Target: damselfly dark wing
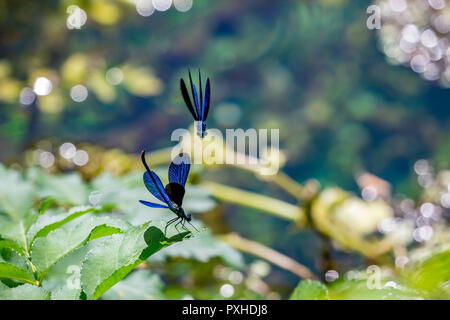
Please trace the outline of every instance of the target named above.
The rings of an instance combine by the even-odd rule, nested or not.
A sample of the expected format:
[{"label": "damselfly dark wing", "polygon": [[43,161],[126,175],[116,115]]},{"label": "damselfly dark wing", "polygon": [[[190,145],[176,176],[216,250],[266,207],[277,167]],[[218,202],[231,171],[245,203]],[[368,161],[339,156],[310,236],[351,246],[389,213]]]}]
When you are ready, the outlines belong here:
[{"label": "damselfly dark wing", "polygon": [[158,199],[163,202],[170,206],[171,204],[170,198],[167,194],[161,181],[157,175],[153,172],[152,171],[150,175],[148,172],[145,172],[143,177],[144,181],[144,183],[149,192]]},{"label": "damselfly dark wing", "polygon": [[205,97],[203,109],[202,116],[202,121],[206,121],[208,114],[210,106],[210,81],[208,77],[206,84],[205,93]]},{"label": "damselfly dark wing", "polygon": [[189,69],[188,72],[190,81],[191,89],[191,90],[194,102],[196,109],[196,110],[199,120],[201,115],[199,108],[199,104],[198,97],[195,85],[193,81],[192,82],[192,77]]},{"label": "damselfly dark wing", "polygon": [[191,84],[192,89],[193,87],[193,91],[194,99],[197,106],[198,104],[197,112],[199,120],[203,122],[206,121],[208,115],[210,104],[210,82],[209,77],[207,80],[205,90],[205,100],[203,100],[203,96],[202,89],[203,88],[200,69],[199,71],[199,82],[200,94],[199,101],[198,101],[195,89],[195,85],[192,81],[192,80],[191,76],[189,71],[189,73]]},{"label": "damselfly dark wing", "polygon": [[183,98],[189,111],[190,111],[193,116],[194,120],[199,121],[199,116],[194,109],[192,105],[186,85],[183,79],[180,79],[180,86]]},{"label": "damselfly dark wing", "polygon": [[188,154],[179,154],[172,162],[169,167],[169,173],[168,171],[169,179],[169,184],[166,185],[165,189],[167,193],[173,202],[179,207],[181,207],[185,192],[185,184],[189,174],[190,166],[190,160]]},{"label": "damselfly dark wing", "polygon": [[146,201],[142,200],[140,200],[138,201],[145,205],[149,207],[158,208],[169,208],[168,206],[159,204]]},{"label": "damselfly dark wing", "polygon": [[180,153],[171,163],[169,167],[169,172],[168,174],[170,183],[177,183],[183,186],[184,187],[188,177],[190,169],[190,159],[188,155]]},{"label": "damselfly dark wing", "polygon": [[200,69],[198,71],[199,81],[200,95],[199,108],[200,112],[199,115],[202,115],[198,118],[203,119],[204,110],[203,101],[202,87],[202,83]]},{"label": "damselfly dark wing", "polygon": [[189,110],[193,116],[195,121],[200,121],[199,128],[199,133],[202,138],[206,135],[206,126],[205,122],[209,113],[210,105],[211,90],[209,77],[206,82],[205,92],[204,90],[205,95],[203,97],[203,90],[201,74],[200,69],[198,74],[199,95],[197,94],[197,90],[192,78],[190,70],[188,70],[190,85],[191,92],[193,103],[190,98],[189,92],[183,79],[180,79],[180,85],[183,98]]},{"label": "damselfly dark wing", "polygon": [[145,160],[145,151],[142,151],[141,156],[142,161],[147,171],[144,173],[143,177],[144,183],[149,192],[158,199],[166,204],[169,208],[173,208],[172,202],[163,185],[159,178],[154,172],[150,170]]}]

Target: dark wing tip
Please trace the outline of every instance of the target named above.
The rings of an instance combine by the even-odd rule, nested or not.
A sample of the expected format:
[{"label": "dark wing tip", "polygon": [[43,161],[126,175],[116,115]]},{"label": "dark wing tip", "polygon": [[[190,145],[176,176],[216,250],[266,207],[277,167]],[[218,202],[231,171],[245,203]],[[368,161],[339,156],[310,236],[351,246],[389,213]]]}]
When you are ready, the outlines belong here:
[{"label": "dark wing tip", "polygon": [[182,153],[184,152],[178,154],[178,158],[186,160],[187,162],[184,161],[185,164],[190,164],[190,158],[188,153]]},{"label": "dark wing tip", "polygon": [[142,150],[141,153],[141,159],[144,166],[149,173],[150,171],[150,170],[147,164],[145,157],[145,150]]},{"label": "dark wing tip", "polygon": [[145,165],[145,150],[143,150],[145,149],[141,150],[141,159]]},{"label": "dark wing tip", "polygon": [[209,112],[210,106],[210,101],[211,97],[210,90],[211,92],[210,78],[207,78],[206,84],[205,95],[205,100],[204,115],[203,120],[206,120]]},{"label": "dark wing tip", "polygon": [[[191,113],[194,119],[198,121],[199,118],[197,114],[192,105],[191,100],[189,96],[185,82],[181,77],[180,82],[180,87],[183,98],[188,109]],[[191,83],[192,85],[192,81],[191,79]]]}]

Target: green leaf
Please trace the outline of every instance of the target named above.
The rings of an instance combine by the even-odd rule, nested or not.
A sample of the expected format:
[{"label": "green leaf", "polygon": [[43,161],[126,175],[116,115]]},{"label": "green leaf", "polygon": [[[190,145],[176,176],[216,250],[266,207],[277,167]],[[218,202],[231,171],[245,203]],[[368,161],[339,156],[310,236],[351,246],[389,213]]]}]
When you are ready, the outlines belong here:
[{"label": "green leaf", "polygon": [[61,259],[50,268],[42,282],[42,287],[47,290],[52,292],[51,299],[79,299],[81,292],[81,266],[88,251],[92,249],[96,244],[102,241],[102,239],[98,239],[91,241],[76,249]]},{"label": "green leaf", "polygon": [[244,266],[243,258],[241,253],[228,245],[213,238],[209,231],[203,231],[193,237],[188,241],[178,242],[162,250],[151,256],[148,260],[150,262],[162,262],[166,260],[170,257],[179,257],[187,259],[194,259],[198,261],[205,262],[217,257],[221,258],[225,262],[229,265],[238,268],[240,268]]},{"label": "green leaf", "polygon": [[47,198],[42,201],[39,208],[39,214],[44,214],[46,211],[55,201],[53,198]]},{"label": "green leaf", "polygon": [[0,216],[0,236],[4,239],[10,240],[15,242],[17,246],[19,246],[23,251],[28,251],[28,245],[26,237],[26,233],[27,227],[24,221],[15,222],[7,218]]},{"label": "green leaf", "polygon": [[36,223],[31,226],[27,234],[27,238],[32,240],[29,242],[32,244],[36,238],[44,237],[48,235],[52,231],[77,218],[87,213],[95,211],[95,208],[84,206],[82,207],[75,207],[70,209],[68,213],[64,214],[50,215],[41,215],[36,222]]},{"label": "green leaf", "polygon": [[450,250],[449,250],[435,254],[421,263],[409,276],[416,287],[427,292],[435,292],[436,295],[447,295],[446,298],[450,298],[450,290],[445,288],[445,283],[450,280]]},{"label": "green leaf", "polygon": [[373,288],[368,285],[367,279],[363,280],[356,279],[350,280],[337,280],[329,285],[330,296],[332,300],[401,300],[424,299],[416,291],[408,287],[404,284],[400,284],[399,279],[392,278],[387,283],[381,283],[379,288]]},{"label": "green leaf", "polygon": [[292,294],[289,300],[329,300],[328,295],[328,290],[325,285],[318,281],[307,280],[303,280],[299,282],[299,283]]},{"label": "green leaf", "polygon": [[161,230],[153,226],[149,227],[147,223],[140,226],[131,228],[124,233],[118,234],[103,238],[103,242],[89,251],[82,266],[81,277],[82,288],[88,299],[97,299],[138,265],[143,262],[150,256],[165,246],[183,238],[176,236],[170,239],[166,238]]},{"label": "green leaf", "polygon": [[113,300],[161,300],[165,298],[163,292],[164,284],[160,277],[154,274],[150,270],[144,269],[138,269],[133,271],[126,277],[119,282],[101,296],[102,299]]},{"label": "green leaf", "polygon": [[0,212],[6,213],[13,221],[17,222],[24,218],[25,215],[29,212],[32,207],[34,195],[34,188],[32,184],[24,180],[19,172],[7,169],[2,165],[0,163]]},{"label": "green leaf", "polygon": [[0,251],[5,248],[8,249],[13,250],[18,254],[23,256],[24,254],[23,249],[18,246],[16,242],[9,240],[0,240]]},{"label": "green leaf", "polygon": [[27,175],[30,180],[34,182],[38,189],[38,196],[42,198],[52,197],[57,203],[64,204],[82,205],[87,203],[88,197],[88,190],[86,185],[82,180],[78,173],[63,174],[57,175],[52,175],[44,172],[44,171],[33,168],[34,169],[29,169]]},{"label": "green leaf", "polygon": [[28,284],[24,284],[13,288],[9,288],[3,285],[0,286],[0,300],[46,300],[50,299],[50,293],[46,290],[40,287],[34,285]]},{"label": "green leaf", "polygon": [[93,229],[89,236],[88,241],[90,241],[103,237],[118,233],[120,233],[123,231],[119,228],[113,227],[111,227],[105,224],[97,226]]},{"label": "green leaf", "polygon": [[88,241],[92,233],[99,235],[99,231],[93,229],[99,226],[102,230],[106,226],[110,226],[124,231],[128,226],[125,222],[105,216],[101,217],[90,215],[86,215],[66,224],[62,227],[52,231],[45,237],[37,238],[34,242],[32,248],[32,261],[35,265],[39,273],[39,281],[43,278],[50,267],[63,257],[82,245]]},{"label": "green leaf", "polygon": [[11,264],[4,262],[0,262],[0,278],[5,279],[12,279],[20,281],[25,282],[31,283],[36,285],[38,283],[34,279],[27,271],[20,269],[17,267]]},{"label": "green leaf", "polygon": [[67,287],[63,287],[51,292],[51,295],[50,299],[53,300],[78,300],[80,299],[81,289],[77,289],[69,288],[66,286]]},{"label": "green leaf", "polygon": [[13,265],[20,269],[21,269],[28,271],[31,275],[32,271],[28,261],[26,257],[22,255],[12,248],[10,247],[5,247],[0,249],[0,262],[5,262],[9,264]]}]

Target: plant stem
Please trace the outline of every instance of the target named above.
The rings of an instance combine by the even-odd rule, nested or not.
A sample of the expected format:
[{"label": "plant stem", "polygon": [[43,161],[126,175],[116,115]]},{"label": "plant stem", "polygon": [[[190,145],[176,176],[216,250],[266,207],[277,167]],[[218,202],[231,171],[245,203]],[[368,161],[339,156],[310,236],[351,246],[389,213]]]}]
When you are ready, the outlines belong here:
[{"label": "plant stem", "polygon": [[276,265],[297,275],[302,278],[306,279],[317,280],[317,277],[312,273],[310,269],[291,258],[281,253],[263,245],[257,242],[240,237],[237,233],[231,233],[226,235],[217,236],[218,239],[241,251],[254,255],[270,262],[275,265]]},{"label": "plant stem", "polygon": [[320,240],[320,246],[321,250],[320,255],[321,262],[320,260],[321,279],[325,282],[325,273],[329,270],[333,270],[335,269],[331,255],[332,249],[331,239],[329,237],[322,233],[318,232],[318,233]]},{"label": "plant stem", "polygon": [[274,215],[289,221],[296,221],[299,225],[303,225],[306,221],[306,217],[303,210],[297,206],[277,199],[228,186],[208,181],[205,181],[199,185],[204,187],[211,192],[212,195],[217,199],[249,207],[273,214]]}]

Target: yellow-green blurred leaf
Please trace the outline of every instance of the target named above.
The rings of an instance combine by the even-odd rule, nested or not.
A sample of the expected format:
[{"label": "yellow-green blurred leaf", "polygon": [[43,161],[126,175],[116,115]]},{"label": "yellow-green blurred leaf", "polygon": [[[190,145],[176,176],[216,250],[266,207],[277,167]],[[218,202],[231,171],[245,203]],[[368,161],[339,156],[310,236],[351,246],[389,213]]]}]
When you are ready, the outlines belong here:
[{"label": "yellow-green blurred leaf", "polygon": [[124,66],[122,70],[124,74],[124,84],[127,89],[132,93],[139,96],[154,96],[160,94],[164,88],[161,80],[154,75],[151,69],[144,67],[140,67]]},{"label": "yellow-green blurred leaf", "polygon": [[92,2],[88,16],[92,18],[99,23],[106,25],[112,25],[116,24],[121,17],[121,12],[118,6],[114,2],[105,0],[97,0]]}]

